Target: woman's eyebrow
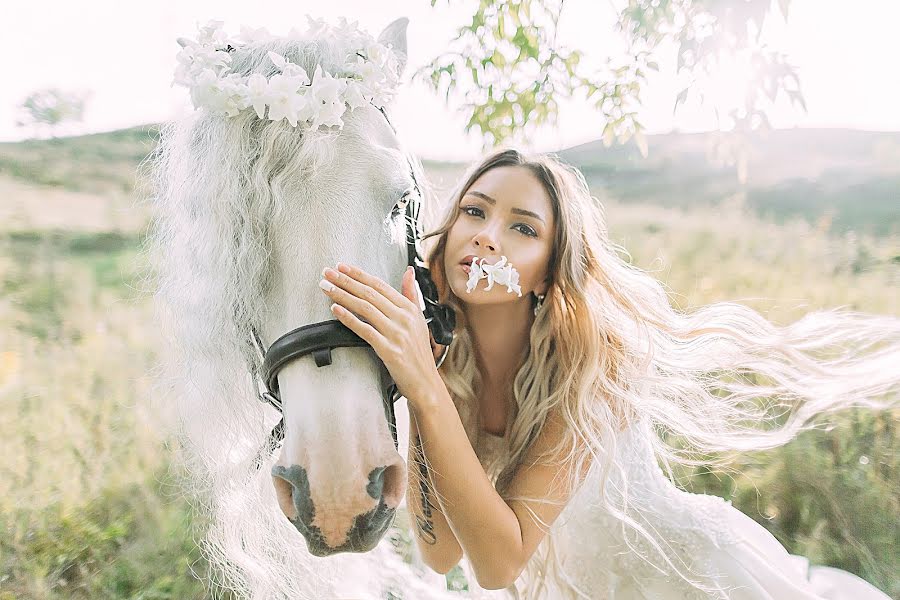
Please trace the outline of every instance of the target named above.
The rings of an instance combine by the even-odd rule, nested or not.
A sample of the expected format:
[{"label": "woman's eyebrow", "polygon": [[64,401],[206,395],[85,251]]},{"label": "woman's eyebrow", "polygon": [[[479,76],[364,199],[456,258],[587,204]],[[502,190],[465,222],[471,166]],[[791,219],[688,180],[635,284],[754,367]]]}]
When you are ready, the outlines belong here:
[{"label": "woman's eyebrow", "polygon": [[[531,211],[515,207],[510,209],[510,213],[533,217],[546,225],[545,220],[539,215]],[[467,191],[465,195],[471,195],[483,199],[492,205],[496,205],[496,200],[491,197],[490,196],[479,191]]]}]

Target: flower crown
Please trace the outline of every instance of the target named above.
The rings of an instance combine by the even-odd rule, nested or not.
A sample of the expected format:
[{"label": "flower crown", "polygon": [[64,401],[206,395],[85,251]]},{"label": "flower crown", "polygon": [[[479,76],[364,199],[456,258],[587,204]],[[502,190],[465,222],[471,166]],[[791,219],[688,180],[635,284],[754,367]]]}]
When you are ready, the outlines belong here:
[{"label": "flower crown", "polygon": [[328,73],[317,65],[312,77],[299,65],[272,51],[266,52],[277,72],[267,77],[259,73],[244,76],[229,71],[234,51],[275,40],[265,28],[255,29],[242,27],[240,36],[232,38],[223,29],[223,21],[210,21],[201,28],[197,41],[178,37],[182,50],[177,54],[178,65],[173,83],[188,87],[195,110],[202,108],[213,114],[232,117],[252,107],[259,118],[274,121],[285,119],[294,127],[307,125],[313,129],[323,126],[343,127],[342,117],[348,107],[352,110],[368,103],[382,109],[394,95],[399,79],[399,61],[392,49],[358,29],[356,22],[350,23],[341,18],[336,27],[308,17],[309,29],[303,34],[292,28],[286,39],[294,41],[307,41],[328,36],[344,42],[349,49],[344,63],[338,72]]}]

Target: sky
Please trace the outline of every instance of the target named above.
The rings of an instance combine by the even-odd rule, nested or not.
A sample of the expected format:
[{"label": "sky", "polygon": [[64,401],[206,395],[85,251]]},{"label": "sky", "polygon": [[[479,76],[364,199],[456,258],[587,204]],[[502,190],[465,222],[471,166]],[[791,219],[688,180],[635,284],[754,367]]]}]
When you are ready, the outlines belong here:
[{"label": "sky", "polygon": [[[60,132],[73,134],[106,131],[165,120],[191,109],[187,89],[171,85],[177,51],[176,37],[196,38],[197,26],[211,19],[223,20],[227,31],[237,34],[241,25],[267,28],[274,34],[285,34],[293,25],[304,30],[307,14],[333,21],[343,15],[375,35],[401,15],[410,18],[408,33],[409,59],[404,85],[389,112],[403,143],[422,158],[466,160],[482,152],[478,136],[464,133],[465,120],[455,106],[421,84],[408,82],[411,72],[445,50],[459,26],[470,20],[476,0],[426,0],[332,0],[326,3],[308,1],[157,0],[148,3],[131,0],[54,0],[47,2],[5,2],[0,12],[0,54],[7,57],[0,93],[0,141],[14,141],[33,135],[30,129],[16,127],[17,107],[30,92],[49,86],[89,94],[83,122]],[[900,0],[792,0],[786,22],[776,9],[766,21],[762,38],[769,46],[785,52],[797,68],[808,107],[807,113],[782,101],[768,113],[774,127],[837,127],[881,131],[900,131],[900,72],[895,59],[900,56]],[[624,0],[566,0],[557,40],[566,46],[583,49],[590,65],[624,48],[622,39],[613,29],[617,7]],[[672,60],[660,60],[661,70],[648,83],[640,118],[649,133],[710,130],[718,127],[712,108],[691,101],[673,114],[674,99],[680,88]],[[562,101],[558,126],[544,129],[527,142],[530,149],[546,152],[598,139],[603,127],[598,115],[586,101]],[[717,88],[732,91],[740,86],[740,72],[722,78]]]}]

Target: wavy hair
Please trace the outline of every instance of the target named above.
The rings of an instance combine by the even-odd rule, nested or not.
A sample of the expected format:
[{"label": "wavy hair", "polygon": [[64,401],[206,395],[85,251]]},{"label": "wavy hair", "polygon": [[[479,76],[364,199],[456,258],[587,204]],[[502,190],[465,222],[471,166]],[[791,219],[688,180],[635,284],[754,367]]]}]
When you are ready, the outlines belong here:
[{"label": "wavy hair", "polygon": [[[888,394],[893,398],[900,380],[900,319],[862,314],[839,309],[812,312],[790,325],[777,326],[749,307],[733,302],[718,302],[686,312],[673,307],[662,283],[631,263],[626,251],[609,240],[603,205],[592,196],[582,173],[552,155],[529,156],[512,148],[491,153],[474,165],[451,195],[441,221],[425,238],[431,238],[428,262],[441,299],[453,307],[457,315],[456,338],[440,371],[474,448],[480,443],[477,390],[481,381],[461,301],[449,288],[443,262],[447,236],[458,215],[457,205],[468,188],[486,171],[507,165],[525,168],[541,183],[550,198],[557,223],[549,272],[553,281],[530,331],[530,346],[514,378],[508,430],[508,460],[490,475],[502,497],[552,410],[566,424],[566,436],[548,455],[565,457],[560,482],[574,492],[589,465],[599,469],[602,492],[612,472],[625,472],[615,459],[618,433],[637,424],[656,455],[667,468],[671,463],[696,464],[708,462],[708,453],[775,448],[788,442],[802,430],[814,427],[815,416],[852,407],[885,407]],[[673,570],[701,589],[704,584],[685,573],[628,507],[627,488],[621,495],[601,493],[607,511],[648,540]],[[525,569],[525,598],[538,598],[545,577],[557,570],[550,535]]]}]

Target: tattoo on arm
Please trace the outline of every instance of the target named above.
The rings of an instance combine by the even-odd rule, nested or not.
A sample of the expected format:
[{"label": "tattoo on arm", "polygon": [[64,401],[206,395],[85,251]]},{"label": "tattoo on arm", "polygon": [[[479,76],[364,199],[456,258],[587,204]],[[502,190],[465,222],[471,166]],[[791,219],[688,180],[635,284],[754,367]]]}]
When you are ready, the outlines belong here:
[{"label": "tattoo on arm", "polygon": [[432,545],[436,544],[436,537],[432,515],[432,510],[434,507],[430,500],[430,492],[428,480],[428,469],[425,460],[424,453],[420,436],[417,433],[415,447],[415,458],[418,466],[419,474],[419,489],[421,500],[421,515],[416,515],[417,532],[420,538],[427,544]]}]

